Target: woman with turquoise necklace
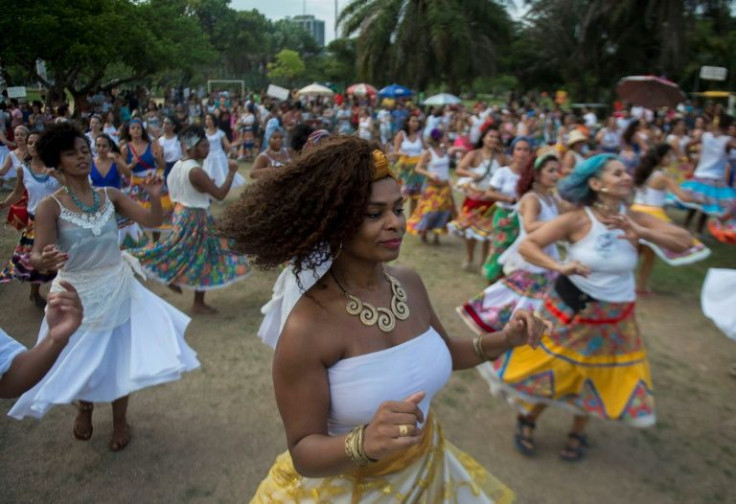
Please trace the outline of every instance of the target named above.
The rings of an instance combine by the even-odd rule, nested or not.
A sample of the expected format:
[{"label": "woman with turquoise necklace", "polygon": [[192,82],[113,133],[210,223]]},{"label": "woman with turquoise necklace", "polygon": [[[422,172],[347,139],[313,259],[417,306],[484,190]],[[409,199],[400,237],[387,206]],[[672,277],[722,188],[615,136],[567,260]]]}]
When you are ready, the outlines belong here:
[{"label": "woman with turquoise necklace", "polygon": [[36,149],[36,143],[39,137],[39,132],[31,132],[28,137],[27,146],[30,161],[23,163],[21,168],[17,172],[16,184],[13,192],[0,202],[0,212],[21,200],[24,190],[27,191],[28,197],[27,209],[29,217],[27,227],[22,231],[19,243],[13,253],[11,260],[0,274],[0,283],[10,282],[14,279],[31,284],[30,300],[40,307],[45,307],[46,302],[40,293],[40,284],[48,282],[54,278],[56,272],[50,271],[43,272],[35,270],[30,261],[30,256],[33,248],[35,232],[34,225],[36,209],[41,200],[58,189],[60,185],[54,175],[53,170],[49,170],[40,158]]},{"label": "woman with turquoise necklace", "polygon": [[[145,209],[115,188],[94,189],[89,182],[92,160],[88,139],[72,123],[60,123],[48,127],[38,141],[38,151],[45,163],[55,167],[64,186],[39,204],[37,214],[37,235],[31,255],[33,266],[42,271],[58,271],[50,292],[60,292],[68,282],[76,288],[85,310],[81,325],[72,336],[50,371],[38,384],[21,396],[8,414],[17,420],[29,416],[40,418],[54,405],[78,403],[78,411],[73,427],[73,435],[80,441],[88,441],[93,433],[92,419],[94,403],[112,402],[112,434],[108,446],[111,451],[121,451],[131,441],[131,429],[127,421],[127,409],[130,394],[141,389],[179,379],[182,373],[198,367],[197,355],[182,338],[190,319],[140,284],[132,272],[141,270],[136,260],[119,249],[116,213],[144,226],[157,227],[162,221],[161,182],[151,175],[142,186],[149,196],[150,207]],[[49,320],[44,319],[38,337],[39,343],[50,337]]]}]

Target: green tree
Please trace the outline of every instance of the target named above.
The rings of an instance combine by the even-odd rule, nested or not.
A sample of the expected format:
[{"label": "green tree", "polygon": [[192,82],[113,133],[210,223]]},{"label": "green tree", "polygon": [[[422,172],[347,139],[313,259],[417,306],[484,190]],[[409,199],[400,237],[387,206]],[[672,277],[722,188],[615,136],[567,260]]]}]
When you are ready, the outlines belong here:
[{"label": "green tree", "polygon": [[282,49],[276,56],[275,61],[268,64],[268,77],[273,81],[282,83],[289,87],[293,85],[296,79],[302,75],[305,70],[305,65],[301,58],[297,52],[289,49]]},{"label": "green tree", "polygon": [[[211,56],[211,47],[192,18],[183,11],[183,3],[176,0],[150,0],[142,2],[127,0],[67,0],[63,2],[49,2],[33,0],[7,5],[7,0],[2,1],[0,9],[4,14],[0,20],[0,44],[3,48],[3,64],[14,65],[23,68],[31,79],[39,81],[52,91],[62,95],[65,89],[74,97],[77,113],[83,106],[87,95],[96,90],[110,88],[129,82],[138,82],[162,70],[176,68],[190,71]],[[46,62],[48,78],[38,75],[35,64],[38,57]]]},{"label": "green tree", "polygon": [[397,81],[423,90],[432,82],[447,82],[452,91],[458,92],[463,84],[470,84],[475,77],[494,75],[499,56],[510,41],[512,23],[504,5],[494,0],[352,0],[341,12],[338,22],[344,36],[357,35],[357,56],[358,78],[379,84]]}]

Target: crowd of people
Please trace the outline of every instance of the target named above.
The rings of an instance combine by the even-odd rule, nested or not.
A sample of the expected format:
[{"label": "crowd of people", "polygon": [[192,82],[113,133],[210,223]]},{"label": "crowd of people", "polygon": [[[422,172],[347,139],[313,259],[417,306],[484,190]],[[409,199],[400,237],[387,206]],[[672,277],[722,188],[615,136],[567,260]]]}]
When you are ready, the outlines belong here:
[{"label": "crowd of people", "polygon": [[[78,440],[91,439],[94,403],[112,402],[113,426],[110,450],[124,450],[132,437],[126,409],[131,392],[176,379],[199,366],[195,351],[183,339],[190,318],[144,287],[135,276],[157,280],[175,291],[194,290],[193,315],[214,315],[218,310],[205,303],[205,292],[245,279],[253,268],[282,268],[257,335],[275,349],[272,379],[288,445],[258,489],[253,502],[370,500],[381,493],[409,501],[510,502],[514,493],[445,439],[430,403],[454,370],[476,367],[494,394],[503,396],[518,409],[514,445],[523,455],[535,454],[534,429],[547,406],[561,407],[575,415],[559,456],[566,461],[581,461],[588,445],[585,428],[590,417],[646,428],[656,422],[654,391],[647,354],[634,317],[637,297],[652,295],[651,274],[656,256],[675,268],[709,257],[708,241],[736,242],[736,124],[720,107],[690,107],[654,112],[638,107],[619,107],[601,123],[591,108],[579,115],[528,103],[420,108],[408,101],[371,97],[297,97],[282,103],[264,96],[216,92],[207,97],[171,92],[159,103],[132,95],[90,97],[90,108],[72,119],[63,105],[49,118],[43,105],[0,104],[0,175],[13,190],[0,201],[21,238],[0,278],[31,283],[31,300],[45,311],[36,347],[28,352],[4,333],[0,342],[0,394],[20,397],[8,415],[42,417],[54,404],[77,404],[73,433]],[[474,339],[453,338],[444,330],[418,273],[394,264],[406,232],[429,246],[450,232],[466,243],[459,269],[485,276],[489,286],[470,300],[457,299],[459,315],[476,334]],[[243,194],[215,221],[210,207],[240,185]],[[706,313],[721,327],[732,327],[731,315],[717,306]],[[664,210],[668,205],[686,210],[684,226],[676,225]],[[722,291],[731,277],[709,278],[708,292]],[[252,162],[249,184],[238,172],[238,160]],[[39,287],[51,283],[46,299]]]}]

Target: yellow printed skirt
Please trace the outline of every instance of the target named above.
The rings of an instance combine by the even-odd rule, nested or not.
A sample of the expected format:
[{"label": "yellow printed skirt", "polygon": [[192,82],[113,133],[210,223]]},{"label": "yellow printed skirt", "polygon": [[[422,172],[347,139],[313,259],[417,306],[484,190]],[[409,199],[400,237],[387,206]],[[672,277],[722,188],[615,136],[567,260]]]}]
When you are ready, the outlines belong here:
[{"label": "yellow printed skirt", "polygon": [[447,233],[447,223],[452,219],[455,214],[455,209],[452,188],[449,184],[444,184],[426,183],[416,209],[407,222],[407,229],[410,234],[417,235],[429,231],[433,231],[436,233]]},{"label": "yellow printed skirt", "polygon": [[297,474],[288,451],[278,456],[266,479],[262,481],[250,504],[295,503],[375,503],[451,503],[455,504],[484,503],[508,504],[514,501],[514,495],[509,488],[502,484],[469,455],[461,451],[446,440],[439,424],[430,415],[422,442],[397,455],[359,469],[353,473],[324,478],[307,478]]},{"label": "yellow printed skirt", "polygon": [[401,183],[401,193],[404,198],[409,198],[418,199],[422,192],[422,186],[425,180],[424,176],[416,173],[415,168],[422,156],[417,156],[411,157],[402,155],[393,168],[398,175]]},{"label": "yellow printed skirt", "polygon": [[[661,259],[671,266],[677,266],[689,264],[705,259],[710,255],[711,251],[701,242],[693,237],[693,242],[692,247],[683,252],[675,252],[665,249],[645,240],[639,241],[648,247]],[[669,223],[671,220],[662,208],[663,207],[637,204],[633,204],[631,208],[634,211],[645,213]]]},{"label": "yellow printed skirt", "polygon": [[634,312],[635,303],[616,303],[601,301],[591,301],[576,315],[562,300],[554,289],[548,295],[539,311],[541,317],[552,322],[555,327],[552,333],[543,336],[539,346],[535,350],[528,346],[514,348],[492,363],[484,364],[476,368],[489,383],[493,394],[505,396],[510,402],[526,412],[539,403],[562,407],[580,415],[590,415],[607,420],[619,421],[635,427],[651,427],[656,421],[652,382],[647,354],[639,335]]},{"label": "yellow printed skirt", "polygon": [[[150,208],[150,197],[143,187],[149,176],[153,175],[163,177],[163,170],[157,170],[152,169],[141,172],[132,174],[130,181],[129,195],[135,201],[146,209]],[[156,231],[170,231],[172,227],[173,204],[170,199],[168,189],[164,186],[161,197],[161,203],[163,210],[164,218],[161,226],[152,230]]]}]

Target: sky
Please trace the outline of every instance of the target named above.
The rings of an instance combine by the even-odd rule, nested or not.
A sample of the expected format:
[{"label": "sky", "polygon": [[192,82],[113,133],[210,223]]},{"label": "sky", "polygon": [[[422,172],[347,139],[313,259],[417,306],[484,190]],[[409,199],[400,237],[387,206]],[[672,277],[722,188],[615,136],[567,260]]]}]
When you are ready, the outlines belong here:
[{"label": "sky", "polygon": [[[334,33],[335,13],[335,0],[231,0],[230,7],[237,10],[250,10],[255,9],[264,14],[267,18],[275,20],[282,19],[288,16],[300,15],[305,13],[313,15],[318,19],[325,21],[325,34],[326,42],[332,41],[335,37]],[[338,8],[340,8],[347,4],[349,0],[337,0]]]}]

